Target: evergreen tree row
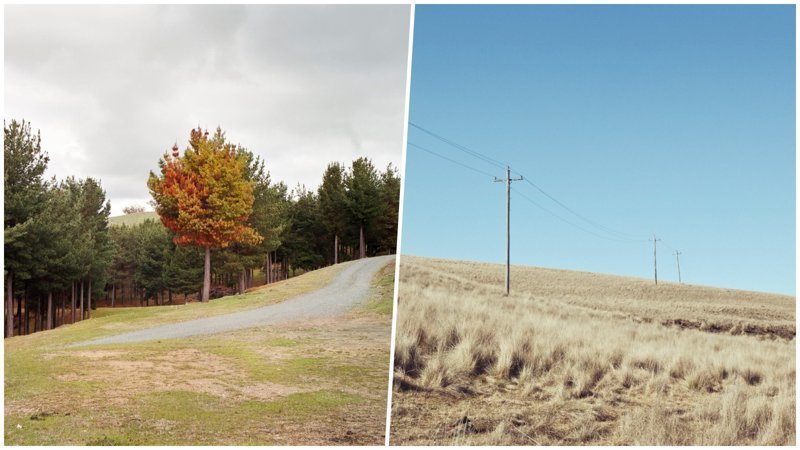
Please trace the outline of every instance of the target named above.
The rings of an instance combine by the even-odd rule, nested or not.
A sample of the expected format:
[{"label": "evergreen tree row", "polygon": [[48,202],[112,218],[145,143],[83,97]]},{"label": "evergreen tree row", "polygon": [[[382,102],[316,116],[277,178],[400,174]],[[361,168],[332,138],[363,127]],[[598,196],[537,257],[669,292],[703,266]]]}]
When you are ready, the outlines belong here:
[{"label": "evergreen tree row", "polygon": [[[358,158],[349,166],[336,162],[329,164],[316,192],[299,185],[290,191],[283,182],[273,183],[262,159],[246,149],[228,144],[220,129],[212,136],[193,129],[187,154],[195,160],[211,157],[218,172],[210,175],[228,197],[219,203],[218,216],[227,214],[243,221],[231,229],[228,241],[221,232],[214,243],[190,241],[162,210],[160,221],[150,220],[131,226],[107,226],[110,206],[99,183],[92,179],[44,180],[48,157],[41,149],[39,134],[32,134],[29,123],[12,121],[5,129],[5,215],[6,337],[45,329],[87,318],[99,300],[110,306],[158,305],[203,298],[205,267],[209,267],[210,287],[206,299],[243,291],[256,284],[279,281],[301,272],[353,259],[396,252],[400,183],[398,172],[390,165],[381,173],[368,158]],[[152,174],[149,184],[157,203],[170,205],[171,198],[158,197],[158,182],[172,175],[178,187],[192,191],[194,180],[181,171],[194,161],[180,158],[176,146],[171,160],[167,154],[161,162],[162,179]],[[244,234],[253,238],[235,239]]]},{"label": "evergreen tree row", "polygon": [[108,269],[114,254],[113,243],[109,235],[108,224],[110,205],[99,182],[90,178],[80,180],[70,177],[63,181],[45,180],[44,175],[49,159],[42,150],[40,135],[31,133],[30,123],[13,121],[4,125],[4,223],[6,336],[53,328],[58,325],[90,317],[93,301],[103,295]]}]

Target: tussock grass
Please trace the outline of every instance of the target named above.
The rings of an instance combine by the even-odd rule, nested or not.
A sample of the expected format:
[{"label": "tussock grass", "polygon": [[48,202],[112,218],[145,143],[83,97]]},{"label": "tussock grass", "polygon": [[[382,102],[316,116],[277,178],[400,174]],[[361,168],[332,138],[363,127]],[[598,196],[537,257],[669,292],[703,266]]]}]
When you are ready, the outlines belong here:
[{"label": "tussock grass", "polygon": [[[795,443],[795,381],[794,298],[782,296],[678,285],[648,286],[643,280],[531,268],[513,268],[514,294],[505,298],[500,291],[502,272],[498,266],[402,256],[395,361],[395,407],[405,412],[392,420],[392,443],[454,444],[455,422],[467,415],[476,431],[462,430],[458,436],[459,444],[628,444],[785,445]],[[548,424],[542,416],[561,417],[558,423]],[[678,326],[674,323],[699,323],[703,326]],[[739,329],[725,328],[727,323],[739,324]]]}]

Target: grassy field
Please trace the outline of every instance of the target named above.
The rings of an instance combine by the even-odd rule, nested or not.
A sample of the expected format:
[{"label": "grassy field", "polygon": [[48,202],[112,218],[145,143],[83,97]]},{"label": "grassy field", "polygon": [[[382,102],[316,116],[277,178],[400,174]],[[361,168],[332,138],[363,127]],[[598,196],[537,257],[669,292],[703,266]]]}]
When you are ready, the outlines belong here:
[{"label": "grassy field", "polygon": [[324,286],[344,264],[308,273],[240,296],[227,297],[204,304],[142,308],[99,309],[90,320],[48,331],[5,340],[5,444],[10,445],[82,445],[87,444],[154,445],[307,444],[311,445],[382,444],[384,440],[391,318],[394,265],[389,265],[376,276],[368,303],[342,317],[244,330],[226,334],[135,344],[66,348],[67,344],[109,334],[266,305]]},{"label": "grassy field", "polygon": [[528,267],[512,267],[512,296],[502,296],[502,268],[498,265],[428,259],[402,256],[401,263],[391,436],[391,444],[498,444],[638,444],[787,445],[795,443],[795,298],[786,296],[665,283],[654,286],[650,280]]},{"label": "grassy field", "polygon": [[148,219],[150,219],[158,221],[159,219],[157,213],[153,211],[146,211],[146,212],[126,214],[127,215],[115,216],[109,218],[109,225],[113,226],[116,225],[126,225],[130,226],[138,224],[143,222]]}]

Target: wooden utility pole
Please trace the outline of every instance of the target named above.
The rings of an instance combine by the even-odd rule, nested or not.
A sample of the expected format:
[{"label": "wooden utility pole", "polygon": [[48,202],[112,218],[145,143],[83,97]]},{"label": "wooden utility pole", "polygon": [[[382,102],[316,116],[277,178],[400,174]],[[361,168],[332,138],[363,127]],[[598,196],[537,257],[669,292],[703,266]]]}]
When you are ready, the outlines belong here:
[{"label": "wooden utility pole", "polygon": [[495,177],[494,182],[506,182],[506,257],[505,280],[505,296],[509,295],[510,291],[510,197],[511,183],[514,181],[520,181],[524,179],[521,177],[512,179],[510,175],[510,167],[507,166],[506,170],[505,179],[499,179]]},{"label": "wooden utility pole", "polygon": [[653,234],[653,237],[649,240],[653,242],[654,246],[654,276],[655,284],[657,285],[658,280],[657,275],[657,242],[662,240],[657,238],[655,234]]},{"label": "wooden utility pole", "polygon": [[677,267],[678,273],[679,283],[682,283],[681,276],[680,265],[679,256],[681,253],[680,251],[676,250],[674,254],[676,257]]}]

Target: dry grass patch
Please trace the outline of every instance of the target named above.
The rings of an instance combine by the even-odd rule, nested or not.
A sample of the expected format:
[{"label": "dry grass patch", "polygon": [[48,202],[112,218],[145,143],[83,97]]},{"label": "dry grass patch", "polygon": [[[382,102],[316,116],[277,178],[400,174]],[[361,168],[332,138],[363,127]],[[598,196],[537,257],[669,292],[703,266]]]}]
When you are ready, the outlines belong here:
[{"label": "dry grass patch", "polygon": [[[762,444],[794,444],[795,352],[794,332],[788,333],[785,327],[794,323],[794,298],[687,286],[646,286],[640,280],[530,268],[516,268],[514,295],[505,298],[501,293],[502,271],[494,265],[402,257],[395,361],[395,397],[391,439],[394,444]],[[745,324],[751,329],[784,331],[747,334],[666,324],[677,314],[685,314],[687,320],[720,323],[727,321]]]}]

